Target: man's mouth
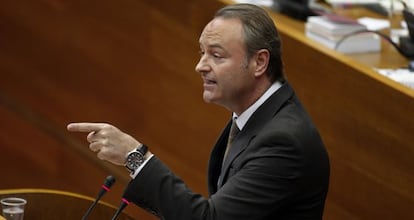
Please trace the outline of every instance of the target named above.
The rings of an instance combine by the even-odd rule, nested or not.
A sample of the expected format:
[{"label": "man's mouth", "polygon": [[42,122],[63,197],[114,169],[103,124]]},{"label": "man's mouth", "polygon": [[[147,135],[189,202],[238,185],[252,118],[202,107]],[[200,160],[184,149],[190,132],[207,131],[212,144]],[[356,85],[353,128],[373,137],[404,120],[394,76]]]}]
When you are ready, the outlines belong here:
[{"label": "man's mouth", "polygon": [[213,80],[205,79],[204,80],[204,84],[211,85],[212,84],[216,84],[217,82]]}]

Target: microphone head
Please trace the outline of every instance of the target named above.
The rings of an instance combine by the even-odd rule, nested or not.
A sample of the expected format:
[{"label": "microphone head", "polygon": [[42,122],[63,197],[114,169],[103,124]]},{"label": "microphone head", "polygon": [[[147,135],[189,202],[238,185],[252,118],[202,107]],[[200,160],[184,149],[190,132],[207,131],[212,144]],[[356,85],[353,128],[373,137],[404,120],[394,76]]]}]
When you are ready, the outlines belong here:
[{"label": "microphone head", "polygon": [[111,175],[107,177],[104,182],[104,186],[108,188],[110,188],[115,182],[115,177],[114,177]]},{"label": "microphone head", "polygon": [[109,191],[111,186],[115,183],[115,178],[111,175],[107,177],[106,178],[102,186],[101,185],[101,189],[97,196],[95,200],[86,212],[83,217],[82,220],[86,220],[89,215],[90,214],[92,210],[104,194]]}]

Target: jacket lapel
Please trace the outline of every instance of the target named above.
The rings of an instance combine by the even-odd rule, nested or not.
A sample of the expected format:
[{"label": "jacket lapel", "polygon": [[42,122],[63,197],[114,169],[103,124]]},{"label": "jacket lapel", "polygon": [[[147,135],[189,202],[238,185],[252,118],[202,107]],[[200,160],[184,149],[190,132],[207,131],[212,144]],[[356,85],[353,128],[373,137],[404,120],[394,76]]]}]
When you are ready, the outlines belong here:
[{"label": "jacket lapel", "polygon": [[217,185],[220,174],[221,169],[225,150],[227,144],[227,140],[229,133],[232,121],[230,120],[227,125],[222,132],[215,145],[211,153],[208,166],[208,187],[209,193],[210,195],[214,194],[217,190]]},{"label": "jacket lapel", "polygon": [[[219,181],[217,185],[219,189],[228,179],[228,174],[230,166],[233,161],[240,153],[244,151],[251,141],[257,134],[271,119],[294,94],[292,89],[288,83],[284,83],[284,85],[259,107],[256,111],[250,118],[244,127],[235,138],[222,167],[221,168],[221,172],[218,173],[220,164],[216,164],[215,168],[211,167],[210,168],[215,169],[215,179],[217,182],[218,176],[221,176]],[[215,153],[217,162],[223,163],[222,162],[224,154],[224,150],[227,143],[227,137],[229,133],[229,128],[231,124],[231,120],[222,134],[219,140],[218,144],[220,144],[220,153],[216,154]],[[221,159],[217,159],[218,156]],[[214,151],[212,155],[214,155]],[[210,173],[212,170],[210,169]]]}]

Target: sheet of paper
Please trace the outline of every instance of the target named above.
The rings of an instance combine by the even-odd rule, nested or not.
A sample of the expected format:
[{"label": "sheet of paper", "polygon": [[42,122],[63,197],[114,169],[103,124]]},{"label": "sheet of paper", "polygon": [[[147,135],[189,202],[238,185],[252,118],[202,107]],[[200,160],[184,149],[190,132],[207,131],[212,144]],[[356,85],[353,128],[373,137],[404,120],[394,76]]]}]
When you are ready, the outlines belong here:
[{"label": "sheet of paper", "polygon": [[235,0],[236,3],[245,3],[254,4],[259,6],[263,6],[270,7],[273,5],[273,0]]},{"label": "sheet of paper", "polygon": [[377,72],[394,80],[402,84],[414,89],[414,73],[407,69],[376,69]]},{"label": "sheet of paper", "polygon": [[379,19],[367,17],[363,17],[358,19],[358,23],[362,24],[366,26],[368,30],[376,31],[388,28],[390,27],[390,21],[386,19]]},{"label": "sheet of paper", "polygon": [[[394,8],[393,9],[393,11],[400,11],[404,8],[403,7],[402,3],[398,0],[325,0],[329,3],[333,5],[343,5],[362,4],[375,4],[379,3],[380,4],[384,7],[388,9]],[[408,6],[414,6],[414,0],[405,0]]]}]

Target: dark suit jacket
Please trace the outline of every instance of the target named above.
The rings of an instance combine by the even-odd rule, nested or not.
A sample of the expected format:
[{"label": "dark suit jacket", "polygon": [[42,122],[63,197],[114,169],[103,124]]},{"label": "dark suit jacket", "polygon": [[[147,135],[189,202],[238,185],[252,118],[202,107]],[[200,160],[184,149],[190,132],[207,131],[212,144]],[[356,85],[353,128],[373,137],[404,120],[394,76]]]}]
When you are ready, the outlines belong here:
[{"label": "dark suit jacket", "polygon": [[[227,159],[222,166],[222,160],[231,123],[226,126],[213,149],[209,163],[208,182],[210,197],[206,198],[194,193],[157,158],[153,157],[130,184],[126,197],[138,205],[168,220],[212,219],[227,220],[269,220],[273,219],[288,220],[321,220],[328,188],[329,176],[329,163],[326,151],[318,132],[288,83],[284,83],[282,87],[269,98],[252,116],[234,140]],[[221,173],[223,181],[217,182]]]}]

